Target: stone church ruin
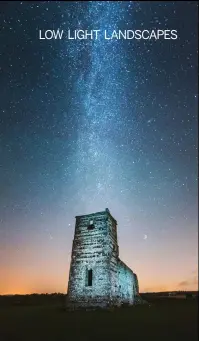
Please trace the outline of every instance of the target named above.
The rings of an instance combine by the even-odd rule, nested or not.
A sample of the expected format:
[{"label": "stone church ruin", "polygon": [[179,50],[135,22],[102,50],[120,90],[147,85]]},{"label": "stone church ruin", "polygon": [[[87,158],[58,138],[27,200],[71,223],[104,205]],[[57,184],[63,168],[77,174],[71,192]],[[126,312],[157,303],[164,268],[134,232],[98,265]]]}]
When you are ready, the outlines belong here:
[{"label": "stone church ruin", "polygon": [[76,223],[72,249],[70,269],[68,285],[67,303],[68,309],[89,308],[105,308],[117,306],[124,304],[132,305],[136,303],[139,298],[139,293],[138,280],[136,274],[123,262],[119,259],[119,250],[117,238],[117,221],[113,218],[108,209],[104,211],[80,216],[76,216]]}]

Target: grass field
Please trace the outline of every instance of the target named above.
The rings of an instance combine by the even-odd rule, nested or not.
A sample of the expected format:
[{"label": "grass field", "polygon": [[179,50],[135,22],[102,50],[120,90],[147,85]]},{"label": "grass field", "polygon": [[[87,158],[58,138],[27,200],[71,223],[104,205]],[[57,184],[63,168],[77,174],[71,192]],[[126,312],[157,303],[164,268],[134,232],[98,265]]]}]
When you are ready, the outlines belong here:
[{"label": "grass field", "polygon": [[0,307],[0,341],[54,341],[79,340],[83,341],[96,340],[106,341],[113,340],[120,340],[124,341],[133,340],[137,341],[144,340],[172,341],[180,340],[193,341],[197,340],[197,300],[190,300],[165,299],[153,302],[151,306],[145,305],[128,308],[124,308],[110,312],[106,311],[84,312],[66,312],[61,305],[52,304],[36,306],[32,305],[26,306],[5,306]]}]

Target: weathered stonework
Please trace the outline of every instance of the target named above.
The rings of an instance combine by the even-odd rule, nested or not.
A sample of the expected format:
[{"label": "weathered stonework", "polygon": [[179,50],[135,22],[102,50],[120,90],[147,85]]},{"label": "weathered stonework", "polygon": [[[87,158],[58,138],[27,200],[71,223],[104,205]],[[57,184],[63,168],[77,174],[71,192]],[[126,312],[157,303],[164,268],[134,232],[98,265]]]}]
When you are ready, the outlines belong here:
[{"label": "weathered stonework", "polygon": [[139,296],[139,290],[137,277],[130,268],[127,267],[119,258],[119,249],[117,241],[117,221],[111,215],[108,209],[104,211],[76,217],[75,232],[73,242],[69,277],[68,288],[67,303],[69,308],[74,309],[82,307],[88,308],[95,307],[99,307],[104,308],[114,306],[119,306],[124,303],[129,304],[134,304],[137,296]]}]

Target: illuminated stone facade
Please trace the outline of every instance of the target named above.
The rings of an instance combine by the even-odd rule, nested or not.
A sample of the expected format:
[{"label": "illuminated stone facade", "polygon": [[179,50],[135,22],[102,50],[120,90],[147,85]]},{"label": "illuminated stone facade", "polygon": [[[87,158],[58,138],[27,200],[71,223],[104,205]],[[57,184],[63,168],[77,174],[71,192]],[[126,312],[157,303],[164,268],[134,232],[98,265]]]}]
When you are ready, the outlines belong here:
[{"label": "illuminated stone facade", "polygon": [[138,282],[137,277],[130,268],[127,267],[119,258],[119,249],[117,241],[117,221],[113,218],[108,209],[104,211],[76,217],[76,223],[72,249],[71,261],[68,286],[68,293],[67,297],[68,303],[68,307],[73,309],[83,307],[100,307],[104,308],[112,306],[119,306],[124,303],[129,304],[134,304],[139,294]]}]

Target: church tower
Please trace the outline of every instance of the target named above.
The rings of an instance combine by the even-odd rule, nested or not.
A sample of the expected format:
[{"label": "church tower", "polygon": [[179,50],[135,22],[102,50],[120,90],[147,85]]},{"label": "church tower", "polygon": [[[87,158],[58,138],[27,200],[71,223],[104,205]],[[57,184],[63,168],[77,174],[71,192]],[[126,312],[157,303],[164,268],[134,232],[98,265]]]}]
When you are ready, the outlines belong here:
[{"label": "church tower", "polygon": [[68,287],[67,304],[69,308],[75,309],[81,307],[100,307],[104,308],[110,306],[119,304],[126,299],[129,302],[133,300],[133,290],[135,289],[134,276],[133,272],[119,259],[119,251],[117,239],[117,221],[113,218],[108,209],[104,211],[80,216],[76,216],[76,221],[75,230],[72,248],[71,260]]}]

